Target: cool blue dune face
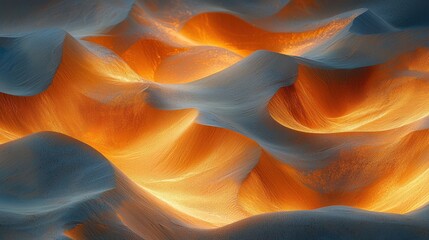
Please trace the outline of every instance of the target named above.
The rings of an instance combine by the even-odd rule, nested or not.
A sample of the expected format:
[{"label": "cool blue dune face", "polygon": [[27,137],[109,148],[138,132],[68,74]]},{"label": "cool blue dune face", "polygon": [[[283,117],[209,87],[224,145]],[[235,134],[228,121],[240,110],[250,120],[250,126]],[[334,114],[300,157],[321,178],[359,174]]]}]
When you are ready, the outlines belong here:
[{"label": "cool blue dune face", "polygon": [[64,1],[50,0],[22,1],[0,0],[0,239],[429,239],[429,117],[429,28],[429,1],[417,0],[336,1],[332,0],[258,0],[246,1],[208,0]]},{"label": "cool blue dune face", "polygon": [[2,184],[0,188],[1,195],[0,206],[1,218],[1,230],[3,238],[18,238],[29,239],[33,237],[52,238],[63,234],[63,226],[67,223],[80,215],[85,215],[84,210],[73,209],[111,189],[115,187],[114,171],[101,154],[84,144],[61,134],[50,132],[42,132],[22,139],[4,144],[0,147],[2,169],[1,174]]}]

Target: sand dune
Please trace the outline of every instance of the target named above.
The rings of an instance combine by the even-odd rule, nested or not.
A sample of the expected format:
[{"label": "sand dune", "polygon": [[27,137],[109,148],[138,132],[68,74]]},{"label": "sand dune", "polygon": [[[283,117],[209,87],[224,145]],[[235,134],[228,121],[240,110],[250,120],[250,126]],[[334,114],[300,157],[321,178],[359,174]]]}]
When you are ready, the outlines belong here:
[{"label": "sand dune", "polygon": [[194,0],[74,1],[40,0],[31,2],[0,0],[0,147],[0,239],[428,239],[429,167],[429,70],[429,19],[425,10],[428,6],[426,1],[394,1],[270,0],[234,1]]},{"label": "sand dune", "polygon": [[[319,238],[341,239],[358,237],[369,238],[387,237],[391,239],[401,239],[411,237],[415,239],[426,239],[429,235],[427,208],[406,215],[384,214],[367,212],[345,207],[331,207],[308,211],[282,212],[256,216],[216,229],[196,229],[186,220],[177,215],[172,208],[134,184],[118,170],[111,166],[106,158],[85,144],[61,134],[50,132],[41,132],[0,146],[2,156],[0,161],[3,167],[1,178],[5,183],[1,189],[1,237],[25,239],[43,238],[114,239],[120,238],[137,239],[240,239],[292,238],[298,239]],[[360,233],[363,228],[366,233]]]}]

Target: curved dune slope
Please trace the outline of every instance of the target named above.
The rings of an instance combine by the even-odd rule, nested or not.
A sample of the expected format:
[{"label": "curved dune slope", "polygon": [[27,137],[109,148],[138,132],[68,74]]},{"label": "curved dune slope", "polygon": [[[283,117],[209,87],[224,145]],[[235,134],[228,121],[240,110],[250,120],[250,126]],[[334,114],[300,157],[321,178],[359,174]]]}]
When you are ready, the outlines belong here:
[{"label": "curved dune slope", "polygon": [[418,0],[404,1],[262,0],[242,1],[208,0],[63,1],[57,0],[16,1],[0,1],[0,239],[364,239],[429,239],[429,233],[429,33],[428,2]]},{"label": "curved dune slope", "polygon": [[297,239],[305,239],[311,237],[327,237],[334,239],[354,236],[363,226],[367,232],[363,236],[370,238],[389,235],[391,239],[401,239],[405,237],[416,239],[426,239],[429,235],[429,228],[426,208],[405,216],[390,214],[378,214],[341,207],[332,207],[309,211],[286,212],[267,214],[249,218],[224,227],[212,230],[199,230],[192,227],[176,213],[172,208],[134,184],[118,170],[114,169],[102,155],[87,145],[64,135],[51,132],[41,132],[0,146],[1,157],[0,161],[4,169],[1,173],[1,179],[8,184],[1,187],[1,226],[0,237],[5,238],[34,239],[39,238],[103,239],[107,238],[148,239],[235,239],[284,238],[293,237]]}]

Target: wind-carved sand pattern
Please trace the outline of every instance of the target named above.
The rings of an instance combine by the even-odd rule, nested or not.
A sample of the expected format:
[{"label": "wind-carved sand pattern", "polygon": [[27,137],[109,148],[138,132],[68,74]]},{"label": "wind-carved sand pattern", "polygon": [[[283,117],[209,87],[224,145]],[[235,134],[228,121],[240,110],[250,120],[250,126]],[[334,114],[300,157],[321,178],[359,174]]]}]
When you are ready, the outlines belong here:
[{"label": "wind-carved sand pattern", "polygon": [[423,0],[341,0],[135,0],[36,0],[0,0],[0,239],[314,239],[429,239],[429,14],[429,1]]}]

